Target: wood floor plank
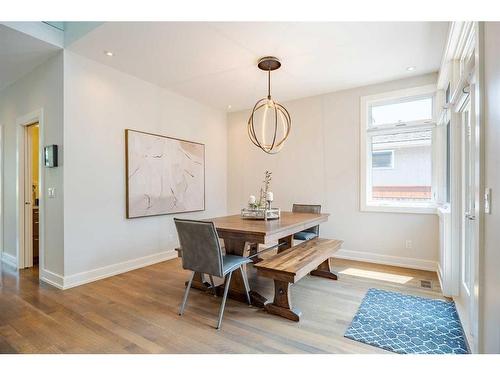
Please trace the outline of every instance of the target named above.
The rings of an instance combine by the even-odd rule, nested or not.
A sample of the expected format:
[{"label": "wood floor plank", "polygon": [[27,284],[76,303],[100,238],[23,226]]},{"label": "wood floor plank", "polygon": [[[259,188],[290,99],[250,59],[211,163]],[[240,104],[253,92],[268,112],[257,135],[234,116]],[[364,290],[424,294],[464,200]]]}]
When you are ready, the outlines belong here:
[{"label": "wood floor plank", "polygon": [[[306,276],[290,288],[294,305],[302,311],[301,323],[292,322],[233,300],[228,300],[221,331],[214,330],[221,299],[199,290],[191,290],[185,314],[181,317],[177,313],[189,272],[182,270],[179,258],[63,291],[38,281],[38,271],[34,269],[18,272],[0,265],[0,353],[388,353],[383,350],[344,338],[344,334],[368,289],[379,288],[433,298],[443,298],[436,273],[336,259],[331,264],[340,277],[338,281]],[[249,267],[249,277],[252,288],[261,291],[263,296],[272,299],[274,286],[271,280],[257,276],[255,268]],[[432,280],[432,289],[420,288],[420,280]]]}]

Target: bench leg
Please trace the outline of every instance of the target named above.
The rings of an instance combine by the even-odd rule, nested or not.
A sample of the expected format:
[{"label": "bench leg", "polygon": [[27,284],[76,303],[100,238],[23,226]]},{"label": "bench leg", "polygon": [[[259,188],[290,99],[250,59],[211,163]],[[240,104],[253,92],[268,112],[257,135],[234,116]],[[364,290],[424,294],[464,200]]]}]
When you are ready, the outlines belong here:
[{"label": "bench leg", "polygon": [[292,308],[290,296],[290,283],[276,280],[274,280],[275,289],[275,293],[273,302],[265,305],[265,310],[272,314],[278,315],[290,320],[296,321],[300,321],[301,311]]},{"label": "bench leg", "polygon": [[323,262],[319,265],[317,269],[310,272],[311,275],[316,276],[327,278],[334,280],[338,280],[338,275],[332,271],[330,263],[330,258],[329,258]]}]

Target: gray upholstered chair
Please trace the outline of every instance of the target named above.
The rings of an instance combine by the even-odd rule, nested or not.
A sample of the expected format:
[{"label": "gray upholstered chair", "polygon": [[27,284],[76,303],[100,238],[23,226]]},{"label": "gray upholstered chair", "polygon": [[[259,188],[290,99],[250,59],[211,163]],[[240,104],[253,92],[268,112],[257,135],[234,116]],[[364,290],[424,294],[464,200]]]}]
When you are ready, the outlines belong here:
[{"label": "gray upholstered chair", "polygon": [[193,220],[174,219],[182,251],[182,264],[183,268],[193,271],[185,291],[183,301],[180,308],[179,315],[182,315],[184,311],[193,279],[196,272],[209,275],[211,280],[212,288],[214,288],[213,276],[225,278],[225,285],[222,303],[220,308],[217,329],[221,327],[224,310],[232,274],[236,269],[240,269],[242,273],[245,287],[248,304],[251,304],[249,293],[249,287],[247,277],[244,270],[243,265],[252,261],[249,258],[232,255],[223,255],[220,245],[216,229],[212,222],[197,221]]},{"label": "gray upholstered chair", "polygon": [[[306,241],[315,238],[319,236],[319,225],[318,225],[294,234],[294,239]],[[317,213],[317,214],[321,213],[321,205],[294,204],[293,205],[292,212],[309,213]]]}]

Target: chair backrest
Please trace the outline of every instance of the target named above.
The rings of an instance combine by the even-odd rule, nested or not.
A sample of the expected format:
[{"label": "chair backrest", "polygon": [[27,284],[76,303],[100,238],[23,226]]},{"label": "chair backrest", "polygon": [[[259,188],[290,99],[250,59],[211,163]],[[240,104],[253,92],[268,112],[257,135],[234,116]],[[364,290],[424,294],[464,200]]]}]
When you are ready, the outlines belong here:
[{"label": "chair backrest", "polygon": [[[293,204],[292,211],[292,212],[307,213],[315,213],[320,214],[321,212],[321,205],[299,204]],[[317,235],[319,235],[319,225],[312,227],[305,230],[303,231],[313,233]]]},{"label": "chair backrest", "polygon": [[216,229],[212,222],[178,219],[174,218],[175,223],[182,251],[182,264],[183,268],[202,273],[206,273],[210,275],[221,277],[223,276],[223,268],[222,253]]}]

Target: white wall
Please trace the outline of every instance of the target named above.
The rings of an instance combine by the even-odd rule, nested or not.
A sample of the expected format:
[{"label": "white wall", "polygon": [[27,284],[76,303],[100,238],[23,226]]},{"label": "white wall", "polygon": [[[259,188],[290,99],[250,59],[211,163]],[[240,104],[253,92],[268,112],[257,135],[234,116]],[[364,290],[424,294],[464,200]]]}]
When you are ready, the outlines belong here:
[{"label": "white wall", "polygon": [[[3,159],[4,163],[3,180],[3,240],[2,249],[9,255],[16,256],[16,230],[17,226],[16,213],[16,189],[17,169],[16,158],[17,138],[16,119],[37,110],[43,107],[44,115],[44,145],[57,144],[60,148],[60,167],[50,169],[42,168],[45,180],[45,192],[42,192],[45,202],[45,269],[59,274],[63,272],[64,249],[63,244],[63,164],[62,160],[63,128],[63,53],[61,52],[28,74],[0,92],[0,122],[3,126]],[[56,187],[57,196],[53,199],[47,199],[47,187]]]},{"label": "white wall", "polygon": [[[323,205],[323,211],[331,214],[329,221],[321,226],[321,236],[344,239],[344,249],[366,252],[363,256],[376,257],[380,260],[404,261],[415,266],[433,267],[438,258],[438,220],[436,215],[387,213],[368,213],[359,211],[359,141],[360,97],[395,90],[435,83],[438,76],[434,74],[347,90],[285,103],[292,117],[292,127],[289,139],[280,153],[270,156],[253,146],[247,136],[246,125],[250,110],[228,114],[228,208],[231,213],[236,213],[245,205],[249,195],[258,193],[265,169],[273,172],[272,190],[275,194],[275,206],[290,210],[293,203],[319,203]],[[413,249],[409,250],[404,247],[407,239],[413,240]]]},{"label": "white wall", "polygon": [[[154,256],[172,250],[177,244],[177,236],[173,222],[173,217],[207,218],[226,214],[227,187],[227,138],[225,114],[173,93],[65,50],[64,92],[65,150],[65,161],[66,169],[64,178],[65,190],[65,278],[78,280],[105,273],[114,264],[133,261],[138,258]],[[126,220],[125,215],[125,138],[124,131],[128,128],[200,142],[206,144],[206,210],[202,212],[134,219]],[[80,277],[74,274],[92,271],[89,275]],[[94,271],[102,267],[109,267],[102,271]]]},{"label": "white wall", "polygon": [[480,267],[481,273],[480,286],[481,310],[480,321],[482,322],[480,351],[488,353],[500,353],[500,245],[500,172],[499,168],[500,162],[500,108],[500,62],[498,58],[500,54],[500,22],[487,22],[484,26],[484,65],[485,101],[485,186],[492,188],[492,214],[486,214],[484,220],[484,250]]}]

